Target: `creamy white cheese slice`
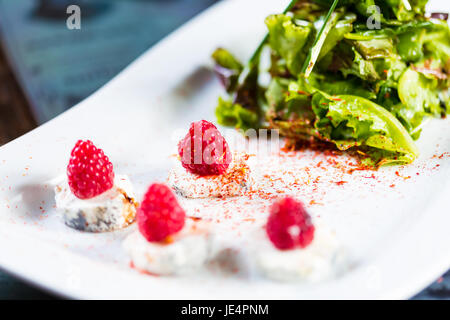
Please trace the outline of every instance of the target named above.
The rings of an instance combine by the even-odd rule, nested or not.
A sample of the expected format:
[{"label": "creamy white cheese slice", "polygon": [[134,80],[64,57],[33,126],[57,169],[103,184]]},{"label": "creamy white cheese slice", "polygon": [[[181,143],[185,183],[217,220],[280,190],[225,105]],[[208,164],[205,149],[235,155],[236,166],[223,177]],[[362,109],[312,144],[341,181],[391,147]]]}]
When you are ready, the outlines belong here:
[{"label": "creamy white cheese slice", "polygon": [[124,228],[134,222],[135,218],[137,205],[131,182],[127,176],[123,175],[116,175],[113,188],[94,198],[85,200],[77,198],[71,191],[66,179],[55,186],[55,194],[56,208],[62,212],[65,224],[70,227],[81,231],[92,232],[105,232],[114,230]]},{"label": "creamy white cheese slice", "polygon": [[211,249],[211,236],[208,229],[208,225],[200,221],[194,221],[190,219],[186,219],[186,224],[182,230],[165,242],[148,242],[138,230],[132,234],[125,240],[123,245],[125,250],[129,255],[133,264],[136,269],[157,275],[180,275],[192,273],[203,267],[207,262],[209,258]]},{"label": "creamy white cheese slice", "polygon": [[313,241],[307,248],[290,250],[278,250],[270,241],[264,229],[260,228],[253,233],[252,244],[248,250],[253,269],[260,275],[264,277],[279,281],[296,281],[315,282],[330,278],[339,273],[345,259],[345,255],[334,234],[324,226],[316,225],[315,237]]},{"label": "creamy white cheese slice", "polygon": [[187,198],[203,198],[230,197],[243,195],[251,183],[250,168],[247,163],[249,156],[244,153],[239,153],[235,152],[229,167],[223,175],[202,177],[188,172],[182,165],[178,159],[169,174],[168,181],[169,185],[179,194]]}]

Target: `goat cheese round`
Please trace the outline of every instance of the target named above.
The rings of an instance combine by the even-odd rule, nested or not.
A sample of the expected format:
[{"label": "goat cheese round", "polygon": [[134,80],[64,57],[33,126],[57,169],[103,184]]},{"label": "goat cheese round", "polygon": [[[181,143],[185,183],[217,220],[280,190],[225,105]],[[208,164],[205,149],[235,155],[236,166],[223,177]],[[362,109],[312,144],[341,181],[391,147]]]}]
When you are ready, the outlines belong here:
[{"label": "goat cheese round", "polygon": [[71,191],[69,186],[67,180],[55,186],[55,194],[56,208],[63,213],[63,219],[66,225],[77,230],[88,232],[106,232],[124,228],[134,222],[136,213],[137,204],[134,199],[135,198],[131,182],[127,176],[121,175],[116,175],[113,188],[94,198],[85,200],[77,198]]},{"label": "goat cheese round", "polygon": [[253,267],[258,274],[271,279],[279,281],[298,281],[315,282],[329,278],[335,275],[342,260],[342,252],[336,239],[333,233],[319,224],[316,228],[314,240],[309,246],[303,249],[283,250],[277,249],[269,240],[264,229],[262,228],[255,232],[253,240],[254,245],[248,250],[250,255]]},{"label": "goat cheese round", "polygon": [[232,161],[228,169],[224,174],[215,176],[200,176],[190,173],[182,165],[178,160],[169,174],[168,183],[177,193],[186,198],[201,198],[230,197],[243,195],[251,182],[250,172],[250,168],[247,163],[249,155],[242,153],[234,153]]},{"label": "goat cheese round", "polygon": [[205,265],[209,258],[211,246],[211,237],[206,224],[188,219],[187,218],[185,227],[178,233],[164,242],[149,242],[137,231],[130,235],[124,242],[124,248],[131,258],[132,262],[136,269],[157,275],[180,275],[192,273]]}]

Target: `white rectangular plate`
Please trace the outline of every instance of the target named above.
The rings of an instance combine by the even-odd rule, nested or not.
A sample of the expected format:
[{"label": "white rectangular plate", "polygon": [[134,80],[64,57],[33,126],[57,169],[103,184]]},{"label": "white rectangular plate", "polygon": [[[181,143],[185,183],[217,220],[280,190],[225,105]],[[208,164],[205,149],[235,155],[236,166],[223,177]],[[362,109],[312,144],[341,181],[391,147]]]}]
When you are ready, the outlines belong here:
[{"label": "white rectangular plate", "polygon": [[[214,121],[214,109],[217,97],[224,92],[209,70],[211,53],[218,46],[228,47],[244,60],[265,33],[264,19],[268,14],[281,11],[287,1],[259,0],[228,0],[208,10],[145,54],[101,90],[64,114],[0,149],[0,266],[19,277],[59,294],[76,298],[203,299],[387,298],[409,298],[450,268],[449,198],[450,192],[450,120],[436,120],[429,123],[418,142],[421,157],[411,166],[385,168],[375,172],[357,172],[350,174],[334,163],[325,163],[329,158],[309,152],[299,153],[284,162],[285,168],[291,166],[294,175],[311,166],[312,182],[305,178],[296,190],[284,190],[302,198],[316,219],[322,219],[331,227],[354,260],[352,268],[336,279],[316,284],[287,284],[237,277],[201,277],[166,278],[143,275],[130,268],[129,262],[120,245],[123,238],[135,228],[108,234],[85,234],[66,228],[54,208],[54,197],[50,182],[55,177],[64,173],[70,151],[77,139],[91,139],[110,156],[118,173],[130,175],[140,197],[151,182],[166,180],[170,156],[174,153],[177,134],[186,130],[191,121],[203,119]],[[450,12],[448,1],[433,1],[434,9]],[[250,211],[232,217],[233,221],[248,219]]]}]

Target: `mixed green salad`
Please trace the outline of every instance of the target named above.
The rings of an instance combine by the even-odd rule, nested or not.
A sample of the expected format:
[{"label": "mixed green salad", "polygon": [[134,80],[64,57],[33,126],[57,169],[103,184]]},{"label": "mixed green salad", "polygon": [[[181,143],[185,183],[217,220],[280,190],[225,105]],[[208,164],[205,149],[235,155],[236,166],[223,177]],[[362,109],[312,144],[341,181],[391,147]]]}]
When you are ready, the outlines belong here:
[{"label": "mixed green salad", "polygon": [[414,141],[419,138],[426,119],[433,117],[445,117],[450,111],[450,31],[447,22],[448,15],[443,13],[425,14],[426,0],[300,0],[292,1],[283,13],[271,15],[265,20],[269,33],[247,63],[243,64],[228,51],[221,48],[216,50],[213,55],[216,65],[215,69],[228,93],[228,98],[219,98],[216,114],[219,124],[245,130],[263,128],[278,129],[283,136],[296,141],[315,139],[331,143],[341,150],[355,150],[362,155],[364,164],[375,166],[412,163],[419,153]]}]

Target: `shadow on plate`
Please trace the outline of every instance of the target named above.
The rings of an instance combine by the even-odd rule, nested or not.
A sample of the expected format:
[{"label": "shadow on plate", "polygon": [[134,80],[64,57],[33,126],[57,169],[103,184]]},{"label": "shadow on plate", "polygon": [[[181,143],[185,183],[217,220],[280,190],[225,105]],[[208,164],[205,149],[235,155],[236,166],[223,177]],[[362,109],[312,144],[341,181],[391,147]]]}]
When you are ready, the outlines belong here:
[{"label": "shadow on plate", "polygon": [[214,75],[213,71],[206,67],[200,67],[188,76],[181,81],[172,91],[174,95],[184,98],[188,99],[194,96],[199,95],[200,90],[209,82],[214,79]]},{"label": "shadow on plate", "polygon": [[54,194],[52,186],[49,185],[32,184],[28,185],[25,185],[19,188],[18,192],[21,197],[20,204],[26,207],[22,208],[27,212],[27,216],[33,218],[37,218],[42,216],[48,213],[54,206]]}]

